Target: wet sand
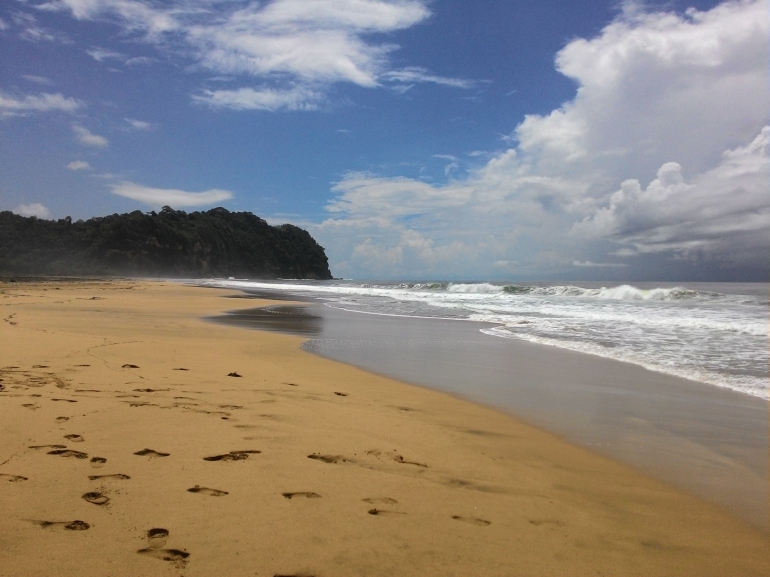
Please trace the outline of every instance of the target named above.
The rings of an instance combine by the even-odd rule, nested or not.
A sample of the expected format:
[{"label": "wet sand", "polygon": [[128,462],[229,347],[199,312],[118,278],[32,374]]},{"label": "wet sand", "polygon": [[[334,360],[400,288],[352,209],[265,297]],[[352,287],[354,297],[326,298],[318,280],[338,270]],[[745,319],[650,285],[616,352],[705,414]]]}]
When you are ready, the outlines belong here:
[{"label": "wet sand", "polygon": [[[721,505],[766,531],[770,530],[768,499],[768,402],[756,397],[655,372],[631,364],[517,340],[494,337],[481,333],[482,323],[429,319],[415,319],[353,313],[325,306],[300,307],[294,323],[304,321],[310,341],[304,346],[307,350],[395,378],[456,394],[474,401],[501,408],[519,418],[552,431],[567,439],[639,468],[656,477]],[[287,307],[283,307],[279,316],[287,320]],[[296,332],[297,326],[286,327]]]},{"label": "wet sand", "polygon": [[302,351],[303,337],[219,326],[199,319],[229,309],[254,307],[256,301],[218,298],[230,292],[159,283],[118,281],[60,285],[8,284],[0,285],[0,421],[3,427],[0,460],[0,575],[585,575],[767,575],[768,537],[727,511],[656,480],[636,470],[488,408],[443,393],[409,385]]}]

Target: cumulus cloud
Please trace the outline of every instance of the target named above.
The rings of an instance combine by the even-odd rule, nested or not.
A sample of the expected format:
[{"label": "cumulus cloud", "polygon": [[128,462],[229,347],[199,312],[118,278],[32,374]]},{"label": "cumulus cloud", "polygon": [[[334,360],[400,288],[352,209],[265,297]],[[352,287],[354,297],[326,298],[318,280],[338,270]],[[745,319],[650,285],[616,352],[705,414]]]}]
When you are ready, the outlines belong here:
[{"label": "cumulus cloud", "polygon": [[76,124],[72,126],[72,128],[76,138],[81,144],[92,147],[101,148],[108,146],[109,142],[107,139],[99,135],[93,133],[84,127]]},{"label": "cumulus cloud", "polygon": [[[715,267],[743,266],[744,270],[767,271],[769,215],[767,126],[770,122],[767,0],[734,0],[704,12],[691,9],[684,13],[626,11],[592,38],[571,40],[555,57],[556,69],[577,82],[576,96],[548,114],[526,116],[510,135],[510,149],[493,155],[486,164],[462,177],[436,186],[412,179],[350,173],[334,186],[335,197],[326,206],[331,217],[313,228],[339,273],[414,275],[437,266],[447,276],[496,273],[500,262],[515,263],[505,273],[518,275],[569,274],[569,270],[623,270],[643,261],[645,270],[667,271],[671,276],[707,260]],[[408,244],[415,232],[426,249]]]},{"label": "cumulus cloud", "polygon": [[519,151],[532,154],[546,168],[569,170],[573,165],[580,170],[595,166],[617,177],[650,176],[665,162],[675,160],[692,172],[702,171],[712,165],[726,149],[749,141],[768,120],[768,5],[766,0],[726,2],[705,13],[690,9],[683,15],[668,13],[637,14],[632,20],[620,19],[610,24],[595,38],[573,40],[556,55],[556,69],[579,83],[576,97],[548,115],[528,115],[515,131]]},{"label": "cumulus cloud", "polygon": [[15,116],[28,114],[36,112],[40,112],[61,111],[71,113],[76,111],[84,106],[78,100],[66,97],[59,93],[52,94],[48,93],[42,93],[38,95],[28,95],[20,97],[11,96],[0,91],[0,117]]},{"label": "cumulus cloud", "polygon": [[[428,19],[430,12],[423,0],[276,0],[268,3],[244,0],[226,3],[192,3],[179,1],[163,5],[143,3],[136,0],[54,0],[42,6],[48,10],[66,10],[79,20],[110,20],[147,42],[168,46],[196,61],[198,66],[216,73],[247,79],[256,84],[229,91],[207,91],[194,97],[195,102],[221,108],[271,110],[298,110],[315,108],[328,85],[341,82],[372,88],[388,82],[397,84],[423,82],[458,88],[470,88],[473,83],[467,80],[444,77],[419,67],[393,68],[387,56],[398,46],[376,41],[372,33],[388,33],[408,28]],[[96,59],[123,58],[123,54],[94,48],[88,53]]]},{"label": "cumulus cloud", "polygon": [[28,217],[36,216],[37,218],[46,219],[50,217],[50,210],[42,204],[38,203],[32,203],[30,204],[21,204],[14,208],[12,212],[21,216]]},{"label": "cumulus cloud", "polygon": [[121,196],[138,201],[153,207],[159,207],[167,205],[178,209],[184,207],[193,207],[210,205],[231,199],[234,195],[228,190],[212,189],[200,192],[191,192],[175,189],[167,189],[153,188],[130,182],[125,181],[112,185],[112,193]]},{"label": "cumulus cloud", "polygon": [[724,152],[719,165],[686,181],[682,174],[682,167],[676,162],[665,163],[659,170],[656,178],[644,189],[637,179],[623,181],[620,189],[612,194],[607,205],[574,226],[576,234],[608,238],[623,246],[621,254],[674,252],[686,255],[693,252],[728,255],[733,259],[765,254],[768,247],[767,233],[770,229],[770,195],[767,190],[770,179],[770,126],[766,126],[749,145]]},{"label": "cumulus cloud", "polygon": [[91,168],[90,164],[85,161],[71,161],[66,167],[70,170],[74,171],[85,170],[90,170]]}]

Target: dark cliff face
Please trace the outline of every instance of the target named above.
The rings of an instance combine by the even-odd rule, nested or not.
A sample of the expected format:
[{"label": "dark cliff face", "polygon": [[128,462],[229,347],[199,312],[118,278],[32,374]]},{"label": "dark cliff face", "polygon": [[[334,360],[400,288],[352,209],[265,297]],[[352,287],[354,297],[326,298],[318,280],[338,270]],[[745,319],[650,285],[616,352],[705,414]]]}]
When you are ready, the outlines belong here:
[{"label": "dark cliff face", "polygon": [[0,272],[13,273],[63,275],[104,275],[194,277],[230,276],[256,278],[287,278],[332,279],[324,250],[306,231],[289,224],[274,227],[249,212],[230,212],[221,207],[204,212],[187,213],[165,207],[159,214],[136,211],[126,214],[115,214],[72,223],[69,218],[55,221],[21,217],[10,212],[0,212]]}]

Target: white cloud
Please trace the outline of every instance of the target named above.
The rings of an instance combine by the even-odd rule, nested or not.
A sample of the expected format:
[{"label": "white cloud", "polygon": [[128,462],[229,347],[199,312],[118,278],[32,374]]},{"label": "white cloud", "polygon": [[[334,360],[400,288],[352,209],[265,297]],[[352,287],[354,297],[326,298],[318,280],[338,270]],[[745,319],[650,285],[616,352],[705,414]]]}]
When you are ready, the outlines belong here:
[{"label": "white cloud", "polygon": [[[163,5],[143,3],[135,0],[53,0],[43,6],[49,10],[66,10],[79,20],[107,19],[140,36],[142,41],[168,46],[194,59],[199,66],[217,73],[250,79],[257,84],[243,87],[241,91],[207,92],[195,97],[196,102],[237,109],[292,110],[313,109],[330,84],[341,82],[372,88],[384,82],[425,82],[459,88],[468,88],[473,84],[467,80],[442,77],[419,67],[392,70],[387,56],[398,46],[374,40],[373,33],[388,33],[408,28],[427,19],[431,14],[424,0],[275,0],[268,3],[252,1],[244,2],[192,3],[180,1]],[[119,58],[124,55],[101,49],[88,51],[95,59]],[[291,106],[262,103],[276,96],[292,96]],[[309,100],[297,101],[294,97],[307,94]]]},{"label": "white cloud", "polygon": [[50,86],[55,83],[47,77],[32,75],[22,75],[22,79],[23,78],[29,81],[37,84]]},{"label": "white cloud", "polygon": [[127,58],[124,54],[102,48],[96,47],[90,50],[86,50],[86,53],[98,62],[103,62],[110,59],[123,61]]},{"label": "white cloud", "polygon": [[256,90],[249,88],[243,88],[235,90],[205,90],[202,94],[192,96],[195,102],[215,108],[227,108],[237,110],[263,110],[274,111],[283,109],[288,110],[309,110],[316,109],[323,96],[321,93],[298,87],[290,90],[280,90],[266,89]]},{"label": "white cloud", "polygon": [[84,127],[74,124],[72,128],[77,140],[83,145],[101,148],[108,146],[109,142],[107,139],[99,135],[93,133]]},{"label": "white cloud", "polygon": [[770,126],[766,126],[750,144],[723,153],[721,162],[714,168],[695,176],[689,183],[683,178],[681,166],[674,162],[663,164],[656,177],[644,190],[637,179],[628,180],[609,198],[609,205],[599,209],[574,227],[577,234],[611,239],[625,247],[622,254],[672,252],[687,255],[693,252],[728,255],[734,260],[766,252],[768,245],[767,233],[770,229]]},{"label": "white cloud", "polygon": [[38,24],[34,15],[27,12],[17,11],[12,14],[13,22],[19,30],[19,36],[25,40],[33,42],[56,42],[69,43],[70,41],[66,35],[43,27]]},{"label": "white cloud", "polygon": [[438,76],[430,73],[426,69],[419,67],[407,67],[399,70],[391,70],[384,73],[380,76],[383,80],[406,83],[424,82],[453,87],[462,88],[470,88],[474,86],[475,82],[468,80]]},{"label": "white cloud", "polygon": [[136,57],[129,58],[123,63],[127,66],[137,66],[146,65],[152,63],[157,60],[154,58],[143,56]]},{"label": "white cloud", "polygon": [[171,10],[165,11],[143,2],[136,0],[53,0],[45,4],[39,5],[37,9],[54,11],[63,10],[70,10],[75,18],[82,20],[87,19],[94,19],[104,16],[112,16],[116,18],[130,31],[142,32],[150,38],[156,37],[163,33],[176,30],[179,25]]},{"label": "white cloud", "polygon": [[120,62],[126,66],[132,66],[145,65],[154,62],[156,59],[146,56],[140,56],[130,57],[124,53],[119,52],[99,47],[95,47],[85,52],[96,61],[101,63],[111,61],[116,61]]},{"label": "white cloud", "polygon": [[15,97],[4,93],[0,91],[0,117],[10,116],[23,115],[35,112],[41,112],[60,111],[72,113],[83,107],[82,103],[72,98],[66,97],[59,93],[52,94],[48,93],[42,93],[38,95],[28,95],[21,97]]},{"label": "white cloud", "polygon": [[520,151],[531,153],[547,169],[571,170],[573,164],[580,171],[596,167],[618,178],[651,177],[660,165],[673,159],[692,172],[702,171],[712,165],[726,149],[749,141],[769,119],[768,98],[768,4],[766,0],[727,1],[707,12],[689,11],[683,16],[670,13],[637,14],[632,20],[620,19],[610,24],[596,38],[574,40],[556,55],[557,70],[579,83],[576,97],[548,115],[527,117],[515,132]]},{"label": "white cloud", "polygon": [[12,212],[21,216],[28,217],[34,216],[42,219],[46,219],[50,217],[50,209],[39,203],[33,203],[29,204],[21,204],[14,208]]},{"label": "white cloud", "polygon": [[124,118],[124,119],[130,127],[130,128],[134,130],[145,131],[150,131],[155,127],[152,123],[135,119],[128,118]]},{"label": "white cloud", "polygon": [[66,167],[70,170],[74,171],[85,170],[90,170],[91,168],[90,164],[85,161],[71,161]]},{"label": "white cloud", "polygon": [[203,206],[218,203],[233,198],[233,194],[228,190],[212,189],[201,192],[191,192],[175,189],[163,189],[148,187],[134,183],[125,181],[120,183],[111,185],[113,194],[136,200],[154,207],[160,207],[166,205],[176,208]]},{"label": "white cloud", "polygon": [[[646,270],[668,271],[672,276],[700,262],[717,267],[743,266],[743,270],[767,271],[770,222],[768,155],[770,84],[768,60],[768,0],[740,0],[726,2],[708,11],[688,10],[686,14],[633,12],[619,17],[593,38],[572,40],[556,56],[556,68],[577,82],[576,96],[549,114],[526,116],[509,139],[513,146],[462,178],[434,186],[417,180],[351,173],[334,186],[335,197],[328,203],[329,219],[310,228],[330,254],[331,265],[344,264],[341,274],[412,276],[423,270],[443,270],[443,276],[465,276],[501,273],[495,262],[516,262],[517,275],[567,274],[579,268],[609,271],[644,261]],[[411,250],[405,240],[414,232],[430,250]]]}]

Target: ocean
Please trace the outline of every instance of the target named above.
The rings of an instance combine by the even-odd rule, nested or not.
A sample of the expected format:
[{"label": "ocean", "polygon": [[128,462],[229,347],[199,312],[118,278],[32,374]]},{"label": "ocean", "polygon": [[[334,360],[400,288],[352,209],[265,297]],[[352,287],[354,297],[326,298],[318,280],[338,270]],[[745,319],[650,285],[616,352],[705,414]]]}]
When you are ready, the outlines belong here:
[{"label": "ocean", "polygon": [[268,282],[230,279],[204,282],[210,285],[253,291],[267,291],[299,296],[337,309],[364,314],[419,318],[438,318],[477,323],[479,331],[491,338],[524,340],[638,365],[650,370],[688,379],[709,386],[723,387],[767,400],[770,396],[768,385],[770,306],[767,283],[646,283],[611,285],[604,283],[405,282],[307,281],[286,281]]}]

